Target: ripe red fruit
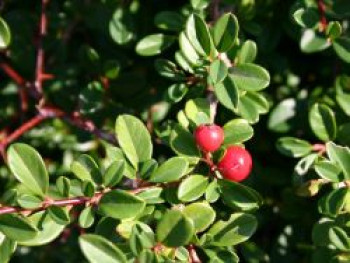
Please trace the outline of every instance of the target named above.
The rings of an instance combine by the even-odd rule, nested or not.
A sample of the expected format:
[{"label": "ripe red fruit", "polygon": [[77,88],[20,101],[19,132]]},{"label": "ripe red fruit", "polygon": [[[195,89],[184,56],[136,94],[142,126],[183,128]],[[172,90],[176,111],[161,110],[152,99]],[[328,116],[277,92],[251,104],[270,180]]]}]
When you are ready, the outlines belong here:
[{"label": "ripe red fruit", "polygon": [[215,151],[219,149],[224,140],[224,133],[223,129],[219,126],[214,124],[210,125],[201,125],[197,127],[194,133],[195,140],[197,145],[202,151],[207,152],[211,152]]},{"label": "ripe red fruit", "polygon": [[251,171],[252,167],[252,160],[251,156],[249,152],[243,148],[238,146],[231,146],[227,148],[227,149],[223,157],[219,162],[217,166],[218,169],[224,178],[232,181],[239,182],[247,178]]}]

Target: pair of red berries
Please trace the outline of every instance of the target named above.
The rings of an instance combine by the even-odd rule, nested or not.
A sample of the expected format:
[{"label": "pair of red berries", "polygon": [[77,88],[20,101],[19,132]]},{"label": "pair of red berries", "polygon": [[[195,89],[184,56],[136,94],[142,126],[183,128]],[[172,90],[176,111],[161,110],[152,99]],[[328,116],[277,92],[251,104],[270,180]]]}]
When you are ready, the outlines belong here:
[{"label": "pair of red berries", "polygon": [[[247,178],[251,171],[252,167],[252,160],[251,156],[249,152],[243,148],[238,146],[231,146],[226,149],[226,151],[224,155],[217,165],[218,169],[224,178],[232,181],[239,182]],[[201,125],[195,130],[194,135],[197,146],[205,153],[213,152],[219,149],[222,144],[224,140],[224,132],[222,128],[217,125],[213,124],[211,125]]]}]

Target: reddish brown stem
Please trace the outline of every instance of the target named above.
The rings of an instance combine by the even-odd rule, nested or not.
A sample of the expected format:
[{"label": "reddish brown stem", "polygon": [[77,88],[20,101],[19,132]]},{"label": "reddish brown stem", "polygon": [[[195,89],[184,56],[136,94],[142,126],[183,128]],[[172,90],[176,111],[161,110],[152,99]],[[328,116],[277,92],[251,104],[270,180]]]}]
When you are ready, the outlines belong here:
[{"label": "reddish brown stem", "polygon": [[26,80],[16,71],[8,64],[6,63],[2,63],[1,62],[0,67],[15,83],[20,86],[24,86],[26,82]]},{"label": "reddish brown stem", "polygon": [[187,246],[187,249],[189,253],[189,257],[190,263],[201,263],[201,261],[197,254],[196,250],[195,249],[194,245],[191,244]]},{"label": "reddish brown stem", "polygon": [[326,152],[326,146],[323,144],[315,144],[312,146],[312,150],[319,153],[320,154],[322,154]]},{"label": "reddish brown stem", "polygon": [[328,23],[326,17],[325,10],[326,12],[326,6],[323,0],[318,0],[317,2],[320,18],[320,30],[321,32],[325,32]]}]

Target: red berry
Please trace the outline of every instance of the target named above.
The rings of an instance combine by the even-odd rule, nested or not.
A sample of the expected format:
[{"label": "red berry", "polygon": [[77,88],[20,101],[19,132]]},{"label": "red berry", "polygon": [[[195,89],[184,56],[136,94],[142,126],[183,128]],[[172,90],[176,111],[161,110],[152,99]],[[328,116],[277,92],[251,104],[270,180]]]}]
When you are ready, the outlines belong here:
[{"label": "red berry", "polygon": [[195,130],[194,135],[197,146],[203,151],[206,152],[211,152],[215,151],[219,149],[224,140],[224,133],[223,129],[219,126],[214,124],[210,125],[201,125]]},{"label": "red berry", "polygon": [[217,166],[219,170],[223,177],[227,179],[232,181],[239,182],[247,178],[251,171],[252,167],[252,160],[251,156],[249,152],[243,148],[238,146],[231,146],[227,148],[227,149],[223,157],[219,162]]}]

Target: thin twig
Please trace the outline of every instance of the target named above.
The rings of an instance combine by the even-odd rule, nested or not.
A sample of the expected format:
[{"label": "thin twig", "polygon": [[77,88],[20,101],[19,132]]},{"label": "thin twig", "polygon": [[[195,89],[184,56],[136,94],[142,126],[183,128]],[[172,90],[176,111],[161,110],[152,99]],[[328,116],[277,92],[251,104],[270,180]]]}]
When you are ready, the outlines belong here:
[{"label": "thin twig", "polygon": [[320,30],[321,32],[325,32],[326,29],[328,24],[325,13],[326,9],[326,6],[323,0],[318,0],[317,2],[320,18]]}]

